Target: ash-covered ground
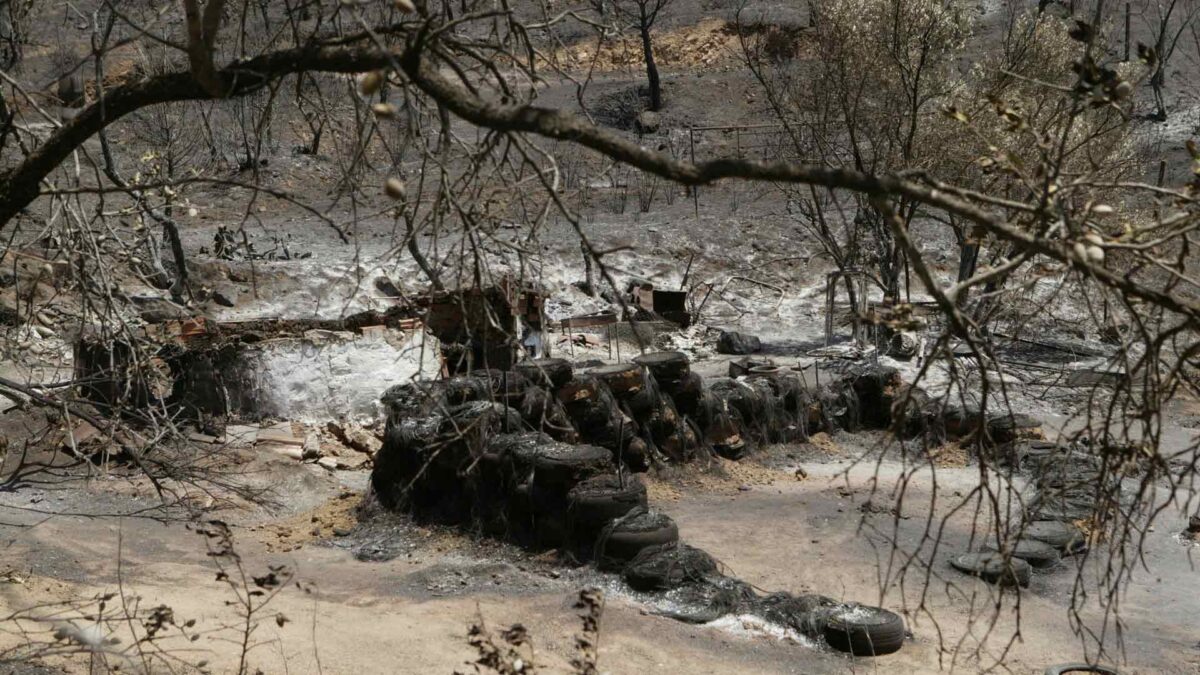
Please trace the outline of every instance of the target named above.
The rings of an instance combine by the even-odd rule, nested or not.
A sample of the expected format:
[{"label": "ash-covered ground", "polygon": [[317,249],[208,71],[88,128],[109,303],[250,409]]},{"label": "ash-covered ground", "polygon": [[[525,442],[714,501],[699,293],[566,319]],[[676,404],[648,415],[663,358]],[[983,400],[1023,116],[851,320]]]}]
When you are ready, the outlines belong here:
[{"label": "ash-covered ground", "polygon": [[[1095,657],[1088,631],[1107,624],[1105,659],[1129,673],[1200,673],[1193,541],[1182,536],[1195,499],[1182,489],[1141,538],[1138,562],[1116,606],[1094,591],[1107,572],[1105,555],[1069,560],[1035,577],[1018,595],[958,574],[946,562],[991,524],[949,509],[990,477],[967,451],[952,448],[917,469],[883,432],[821,434],[804,443],[765,447],[748,459],[653,473],[648,480],[651,502],[678,522],[682,536],[759,589],[818,593],[904,612],[912,635],[898,655],[858,662],[785,628],[744,615],[692,626],[660,616],[660,601],[628,590],[617,577],[549,555],[533,556],[515,546],[383,512],[368,495],[370,461],[384,431],[378,397],[387,386],[438,370],[424,336],[394,332],[380,337],[316,333],[265,341],[241,365],[254,371],[266,417],[228,427],[223,437],[197,428],[187,451],[212,460],[228,475],[210,491],[165,508],[156,487],[127,468],[67,465],[62,442],[29,455],[50,467],[0,485],[0,616],[31,612],[33,627],[54,626],[59,605],[113,592],[139,596],[142,607],[162,604],[206,631],[196,642],[170,635],[166,648],[208,659],[212,672],[237,672],[237,613],[200,536],[188,528],[197,508],[230,524],[243,565],[254,574],[286,563],[297,581],[275,596],[259,629],[252,664],[263,672],[454,672],[476,657],[465,631],[480,619],[493,628],[518,622],[529,628],[537,664],[567,670],[580,624],[572,605],[580,588],[595,585],[607,591],[599,653],[602,672],[677,672],[683,664],[699,672],[973,672],[1000,662],[1011,673]],[[762,338],[764,355],[787,367],[825,358],[826,284],[833,264],[773,187],[725,182],[693,192],[616,167],[586,176],[575,190],[578,223],[554,215],[527,241],[525,231],[498,232],[480,273],[485,282],[513,273],[546,288],[548,317],[555,320],[622,308],[612,298],[634,279],[688,292],[695,326],[660,334],[645,346],[595,330],[592,341],[552,334],[554,354],[579,362],[628,360],[642,349],[683,350],[705,377],[725,375],[729,359],[714,350],[720,330],[739,330]],[[192,189],[179,218],[193,286],[206,297],[189,308],[218,324],[268,319],[333,319],[398,306],[428,290],[428,280],[402,246],[403,232],[380,195],[336,195],[340,158],[295,154],[284,137],[258,175],[237,175],[299,195],[350,235],[346,244],[322,218],[262,194],[247,208],[244,190],[211,187]],[[1039,418],[1048,437],[1077,431],[1104,402],[1068,382],[1072,373],[1103,370],[1107,351],[1098,334],[1085,332],[1086,299],[1050,278],[1039,281],[1013,312],[1028,317],[1011,336],[1000,337],[1004,405]],[[664,59],[663,131],[642,139],[683,154],[687,127],[744,124],[762,119],[768,109],[736,59],[720,52],[730,40],[710,23],[733,19],[732,9],[682,2],[661,26],[673,55]],[[50,383],[71,374],[73,331],[62,327],[7,327],[0,377]],[[1168,123],[1139,120],[1135,137],[1142,153],[1167,158],[1167,180],[1187,170],[1182,141],[1196,133],[1197,107],[1180,93]],[[639,64],[615,58],[583,95],[599,120],[630,131],[629,100],[638,96]],[[868,356],[936,395],[979,387],[969,359],[923,361]],[[959,268],[954,238],[937,223],[917,222],[914,237],[939,282],[950,283]],[[1182,396],[1165,402],[1164,454],[1193,447],[1200,417],[1196,401]],[[0,430],[12,462],[41,418],[0,398]],[[259,252],[287,248],[288,259],[225,260],[212,255],[219,226],[242,232]],[[599,251],[614,283],[607,299],[584,293],[580,230]],[[475,281],[454,240],[423,237],[420,245],[459,286]],[[138,308],[165,301],[169,294],[130,278],[123,291]],[[543,104],[577,108],[577,88],[553,81],[540,93]],[[941,546],[921,546],[930,522],[946,517]],[[81,661],[49,656],[45,672],[80,672]],[[786,3],[754,3],[749,9],[778,17],[797,13]],[[0,626],[0,650],[26,637],[9,620]],[[906,280],[905,300],[927,304],[931,299],[916,279]],[[709,133],[700,151],[720,155],[732,141]],[[1171,80],[1183,83],[1197,69],[1183,60]],[[924,333],[932,342],[943,326],[933,314]],[[13,241],[28,243],[42,233],[25,227]],[[901,485],[907,494],[902,511],[891,508]],[[894,572],[907,562],[915,569],[900,581]],[[523,258],[498,244],[522,245]],[[996,7],[982,7],[986,27]],[[1067,609],[1083,593],[1077,616]],[[850,327],[838,324],[840,344]]]}]

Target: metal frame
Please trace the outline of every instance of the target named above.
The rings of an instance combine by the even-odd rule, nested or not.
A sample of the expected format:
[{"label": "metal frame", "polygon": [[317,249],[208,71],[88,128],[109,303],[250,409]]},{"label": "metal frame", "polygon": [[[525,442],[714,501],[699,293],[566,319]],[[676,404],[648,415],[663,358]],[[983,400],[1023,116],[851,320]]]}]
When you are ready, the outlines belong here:
[{"label": "metal frame", "polygon": [[839,270],[827,273],[825,343],[826,347],[832,345],[838,281],[845,278],[856,284],[856,300],[857,306],[851,306],[854,316],[852,322],[853,328],[852,337],[856,345],[860,347],[864,346],[865,331],[863,329],[862,317],[866,315],[869,309],[869,302],[867,296],[867,274],[858,268],[843,271]]}]

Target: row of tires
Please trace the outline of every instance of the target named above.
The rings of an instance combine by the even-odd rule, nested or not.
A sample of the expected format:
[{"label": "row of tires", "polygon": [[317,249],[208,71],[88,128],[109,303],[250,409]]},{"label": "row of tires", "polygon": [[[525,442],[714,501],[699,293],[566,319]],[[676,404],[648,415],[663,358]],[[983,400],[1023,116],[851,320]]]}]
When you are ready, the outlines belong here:
[{"label": "row of tires", "polygon": [[1010,539],[1001,546],[958,556],[951,560],[951,566],[960,571],[1000,585],[1028,586],[1036,569],[1048,570],[1058,566],[1062,558],[1085,552],[1088,548],[1088,535],[1078,524],[1092,520],[1107,501],[1120,502],[1119,478],[1105,470],[1102,459],[1080,448],[1039,440],[1024,440],[1012,444],[1012,454],[1020,469],[1032,476],[1032,492],[1024,497],[1026,507],[1021,523]]},{"label": "row of tires", "polygon": [[659,614],[690,623],[706,623],[727,615],[753,615],[816,640],[823,641],[835,649],[858,656],[881,656],[900,650],[908,634],[904,621],[899,615],[882,608],[842,602],[817,594],[794,595],[784,592],[760,595],[747,583],[723,574],[718,563],[708,553],[682,543],[645,548],[624,567],[622,574],[627,584],[636,590],[656,594],[670,609],[660,610]]},{"label": "row of tires", "polygon": [[900,649],[905,633],[902,619],[886,610],[847,605],[820,596],[758,595],[747,584],[722,574],[711,556],[680,542],[678,527],[669,517],[648,507],[645,486],[634,473],[657,461],[686,461],[708,447],[729,458],[740,458],[754,443],[796,440],[816,429],[840,424],[857,429],[864,399],[876,410],[899,382],[894,372],[864,373],[810,392],[793,372],[762,371],[705,383],[681,353],[660,353],[641,356],[634,363],[602,366],[578,374],[563,360],[542,360],[521,364],[510,372],[484,371],[438,383],[412,383],[390,389],[383,398],[389,412],[384,445],[376,457],[372,481],[375,495],[386,508],[409,511],[424,520],[453,524],[514,541],[533,549],[558,548],[622,576],[637,591],[670,595],[674,605],[688,609],[669,613],[682,620],[707,621],[732,612],[756,613],[855,655],[880,655]]},{"label": "row of tires", "polygon": [[[643,471],[655,463],[682,463],[713,452],[732,460],[742,458],[758,444],[799,441],[818,430],[880,428],[889,426],[902,389],[896,369],[866,366],[822,386],[810,387],[793,371],[772,367],[730,366],[732,377],[704,381],[681,352],[660,352],[639,356],[631,363],[603,365],[578,373],[564,359],[540,359],[519,364],[511,371],[485,370],[443,381],[407,383],[390,389],[383,397],[390,424],[398,425],[413,417],[454,417],[456,407],[467,403],[490,402],[506,405],[519,413],[522,429],[541,431],[560,442],[589,444],[609,449],[619,463],[633,471]],[[911,414],[913,428],[925,427],[919,415]]]},{"label": "row of tires", "polygon": [[[481,529],[488,534],[507,537],[533,549],[556,548],[594,562],[599,569],[619,573],[632,589],[670,599],[673,610],[662,614],[690,622],[708,622],[730,613],[753,613],[856,655],[883,655],[900,649],[906,633],[901,617],[885,610],[839,603],[827,597],[778,594],[761,597],[747,584],[724,574],[709,554],[680,542],[678,525],[667,515],[648,508],[646,488],[639,477],[620,470],[607,450],[596,446],[561,443],[540,432],[505,433],[499,430],[513,413],[499,404],[476,402],[461,405],[450,418],[439,421],[421,420],[395,426],[405,433],[391,435],[388,450],[379,452],[372,480],[375,495],[389,509],[410,509],[419,516]],[[474,441],[481,449],[461,480],[443,470],[440,458],[462,451],[451,446]]]}]

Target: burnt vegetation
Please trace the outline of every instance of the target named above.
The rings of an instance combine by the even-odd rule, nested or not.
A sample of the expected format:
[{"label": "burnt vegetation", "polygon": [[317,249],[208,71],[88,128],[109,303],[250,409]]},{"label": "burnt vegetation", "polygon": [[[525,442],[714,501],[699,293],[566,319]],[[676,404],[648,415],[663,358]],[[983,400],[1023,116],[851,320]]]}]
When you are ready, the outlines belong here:
[{"label": "burnt vegetation", "polygon": [[[801,660],[874,656],[905,670],[1045,667],[1052,646],[1093,668],[1122,661],[1163,672],[1195,665],[1194,646],[1124,604],[1157,563],[1183,569],[1197,540],[1198,287],[1200,3],[1194,0],[967,3],[954,0],[835,0],[794,4],[684,0],[356,0],[0,2],[0,524],[33,562],[0,569],[19,590],[0,610],[0,667],[246,673],[330,668],[315,604],[364,591],[343,585],[327,596],[286,553],[338,539],[361,561],[394,565],[419,553],[450,567],[438,537],[574,587],[584,623],[571,648],[534,652],[533,618],[495,632],[479,609],[466,637],[470,672],[620,671],[622,648],[606,649],[614,608],[647,607],[637,619],[747,630],[793,642]],[[818,476],[843,481],[876,588],[759,588],[762,576],[684,540],[720,545],[721,534],[689,531],[689,510],[662,496],[703,499],[715,482],[755,496],[754,470],[805,488]],[[56,597],[30,579],[65,578],[45,531],[64,517],[186,525],[202,535],[219,617],[205,626],[137,593],[125,573],[128,539]],[[784,524],[827,493],[755,508]],[[379,655],[378,671],[417,672],[448,661],[428,654],[398,666]],[[266,528],[279,537],[243,555],[240,534]],[[299,525],[279,525],[319,503],[344,505]],[[305,649],[283,646],[287,633],[305,632]],[[1048,606],[1062,625],[1047,633]]]}]

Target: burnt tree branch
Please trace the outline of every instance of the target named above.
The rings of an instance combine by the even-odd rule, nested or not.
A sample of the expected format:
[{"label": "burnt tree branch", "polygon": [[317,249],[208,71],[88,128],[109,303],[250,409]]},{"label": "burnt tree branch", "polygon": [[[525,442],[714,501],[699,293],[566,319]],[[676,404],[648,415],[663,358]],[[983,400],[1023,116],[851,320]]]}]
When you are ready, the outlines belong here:
[{"label": "burnt tree branch", "polygon": [[[1180,296],[1150,288],[1128,277],[1079,259],[1073,254],[1070,242],[1045,238],[1006,221],[1001,215],[962,196],[901,175],[872,173],[813,164],[730,159],[689,163],[649,149],[613,131],[602,128],[566,111],[532,105],[509,105],[487,100],[464,85],[453,82],[427,59],[432,49],[420,36],[405,47],[391,50],[364,45],[311,45],[269,53],[229,65],[218,71],[226,98],[250,94],[283,77],[304,72],[356,73],[396,66],[421,91],[459,117],[479,127],[505,132],[527,133],[578,144],[639,169],[685,185],[701,185],[724,179],[793,183],[846,190],[870,196],[891,196],[909,199],[970,221],[1026,252],[1040,254],[1075,266],[1103,284],[1200,322],[1200,305]],[[16,167],[0,175],[0,229],[40,195],[40,184],[81,144],[102,129],[135,110],[162,103],[210,99],[214,96],[189,72],[177,72],[148,78],[113,88],[56,131]],[[1040,207],[1029,209],[1041,215]]]}]

